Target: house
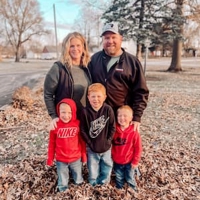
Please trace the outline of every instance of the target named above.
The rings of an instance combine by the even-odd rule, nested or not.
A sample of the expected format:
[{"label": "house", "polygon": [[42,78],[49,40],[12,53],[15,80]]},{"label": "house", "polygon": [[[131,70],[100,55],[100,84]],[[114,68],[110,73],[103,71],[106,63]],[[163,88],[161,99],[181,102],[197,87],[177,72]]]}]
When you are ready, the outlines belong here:
[{"label": "house", "polygon": [[12,46],[8,45],[4,46],[0,45],[0,55],[1,59],[6,58],[13,58],[15,55],[15,53]]},{"label": "house", "polygon": [[122,47],[128,52],[134,55],[136,55],[137,46],[135,41],[132,39],[128,40],[126,40],[122,41]]},{"label": "house", "polygon": [[26,58],[29,59],[41,59],[41,52],[36,51],[32,50],[27,50],[26,53]]},{"label": "house", "polygon": [[41,59],[57,59],[59,56],[61,51],[61,47],[59,45],[57,49],[56,46],[44,46],[41,57]]}]

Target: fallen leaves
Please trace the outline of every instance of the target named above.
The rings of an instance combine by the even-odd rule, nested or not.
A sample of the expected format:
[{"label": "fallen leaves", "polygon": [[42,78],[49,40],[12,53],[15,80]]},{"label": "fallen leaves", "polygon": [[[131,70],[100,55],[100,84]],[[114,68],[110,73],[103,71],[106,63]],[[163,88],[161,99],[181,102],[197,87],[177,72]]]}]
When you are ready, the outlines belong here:
[{"label": "fallen leaves", "polygon": [[23,110],[28,109],[29,109],[33,106],[33,102],[32,93],[29,87],[25,86],[21,86],[23,87],[17,89],[13,94],[12,96],[13,102],[13,108],[18,108]]},{"label": "fallen leaves", "polygon": [[[80,186],[74,185],[72,180],[70,180],[70,188],[66,191],[62,193],[57,193],[56,187],[57,181],[56,166],[50,167],[45,166],[48,140],[48,127],[50,120],[43,102],[43,91],[41,87],[42,81],[34,91],[29,91],[26,101],[30,102],[28,107],[23,99],[23,103],[16,103],[8,107],[4,110],[0,112],[0,135],[1,139],[0,152],[0,199],[5,200],[86,200],[154,200],[196,200],[200,199],[200,137],[200,80],[199,78],[200,72],[199,68],[192,71],[187,71],[177,74],[155,71],[147,71],[147,79],[150,92],[149,102],[142,119],[141,134],[143,145],[143,152],[140,164],[140,170],[142,175],[137,181],[139,192],[136,193],[126,186],[123,190],[117,190],[114,186],[114,174],[112,174],[111,184],[107,185],[91,187],[87,181],[88,174],[86,166],[84,169],[84,177],[85,183]],[[15,94],[14,101],[26,96]],[[24,91],[28,92],[26,87]]]}]

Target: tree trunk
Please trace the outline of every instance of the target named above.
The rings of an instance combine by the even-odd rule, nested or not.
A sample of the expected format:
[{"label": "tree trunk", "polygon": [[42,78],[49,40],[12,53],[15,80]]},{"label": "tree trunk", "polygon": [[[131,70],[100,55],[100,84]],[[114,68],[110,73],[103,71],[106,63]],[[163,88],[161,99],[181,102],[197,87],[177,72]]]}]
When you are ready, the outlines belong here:
[{"label": "tree trunk", "polygon": [[142,45],[138,43],[137,44],[137,49],[136,56],[141,62],[142,58]]},{"label": "tree trunk", "polygon": [[[2,61],[2,52],[0,48],[0,61]],[[1,48],[1,47],[0,47]]]},{"label": "tree trunk", "polygon": [[[178,32],[179,34],[180,35],[175,38],[173,42],[173,46],[172,59],[170,67],[169,66],[168,71],[179,72],[177,71],[182,71],[181,64],[182,48],[182,42],[179,36],[183,35],[183,23],[181,20],[179,23],[179,21],[175,24],[179,27]],[[176,11],[179,15],[180,17],[182,16],[183,18],[183,7],[184,1],[182,0],[177,0],[176,5]]]},{"label": "tree trunk", "polygon": [[173,50],[171,64],[169,68],[168,67],[168,71],[173,71],[175,72],[182,71],[181,65],[181,61],[182,47],[182,41],[178,39],[175,39],[173,43]]},{"label": "tree trunk", "polygon": [[20,42],[21,42],[19,38],[19,42],[17,46],[16,47],[15,58],[15,62],[20,62],[20,45],[21,47]]},{"label": "tree trunk", "polygon": [[18,49],[15,54],[15,62],[20,62],[20,58],[19,51]]},{"label": "tree trunk", "polygon": [[[139,21],[139,29],[142,29],[143,28],[144,14],[145,5],[144,0],[140,0],[142,1],[139,3],[141,3],[141,7]],[[138,39],[137,44],[137,51],[136,55],[139,60],[142,61],[142,46],[140,41]]]},{"label": "tree trunk", "polygon": [[166,52],[166,46],[167,45],[163,44],[162,49],[162,57],[167,57]]}]

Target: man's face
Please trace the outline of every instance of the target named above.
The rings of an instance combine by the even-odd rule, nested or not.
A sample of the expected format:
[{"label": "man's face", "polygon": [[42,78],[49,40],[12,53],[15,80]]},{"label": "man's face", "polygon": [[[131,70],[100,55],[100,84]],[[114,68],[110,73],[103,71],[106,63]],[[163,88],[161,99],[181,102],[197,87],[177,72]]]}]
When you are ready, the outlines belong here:
[{"label": "man's face", "polygon": [[108,54],[110,56],[117,56],[121,55],[121,50],[122,36],[118,34],[113,33],[108,31],[109,32],[104,33],[103,38],[103,47],[107,55]]}]

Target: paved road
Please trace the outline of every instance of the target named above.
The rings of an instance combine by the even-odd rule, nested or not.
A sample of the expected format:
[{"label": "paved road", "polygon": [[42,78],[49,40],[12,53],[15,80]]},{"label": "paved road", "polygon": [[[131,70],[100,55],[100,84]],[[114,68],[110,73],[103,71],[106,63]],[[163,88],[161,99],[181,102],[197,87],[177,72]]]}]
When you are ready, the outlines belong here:
[{"label": "paved road", "polygon": [[[11,102],[11,97],[13,93],[15,90],[23,85],[29,86],[31,88],[36,83],[39,78],[43,78],[44,77],[46,73],[52,65],[54,61],[52,60],[21,60],[21,62],[20,63],[16,63],[12,60],[5,60],[1,62],[0,63],[0,107]],[[171,58],[157,58],[155,59],[147,59],[146,70],[146,74],[150,70],[167,70],[170,64],[171,60]],[[182,58],[182,68],[193,68],[200,67],[200,58]],[[144,64],[144,61],[142,61],[142,64]]]},{"label": "paved road", "polygon": [[52,65],[53,61],[39,61],[41,60],[36,61],[32,60],[33,61],[23,61],[19,63],[16,63],[11,60],[3,60],[0,64],[0,107],[4,106],[3,105],[11,103],[12,99],[12,95],[15,90],[20,87],[24,85],[29,87],[32,88],[37,82],[37,80],[45,76],[46,73]]}]

